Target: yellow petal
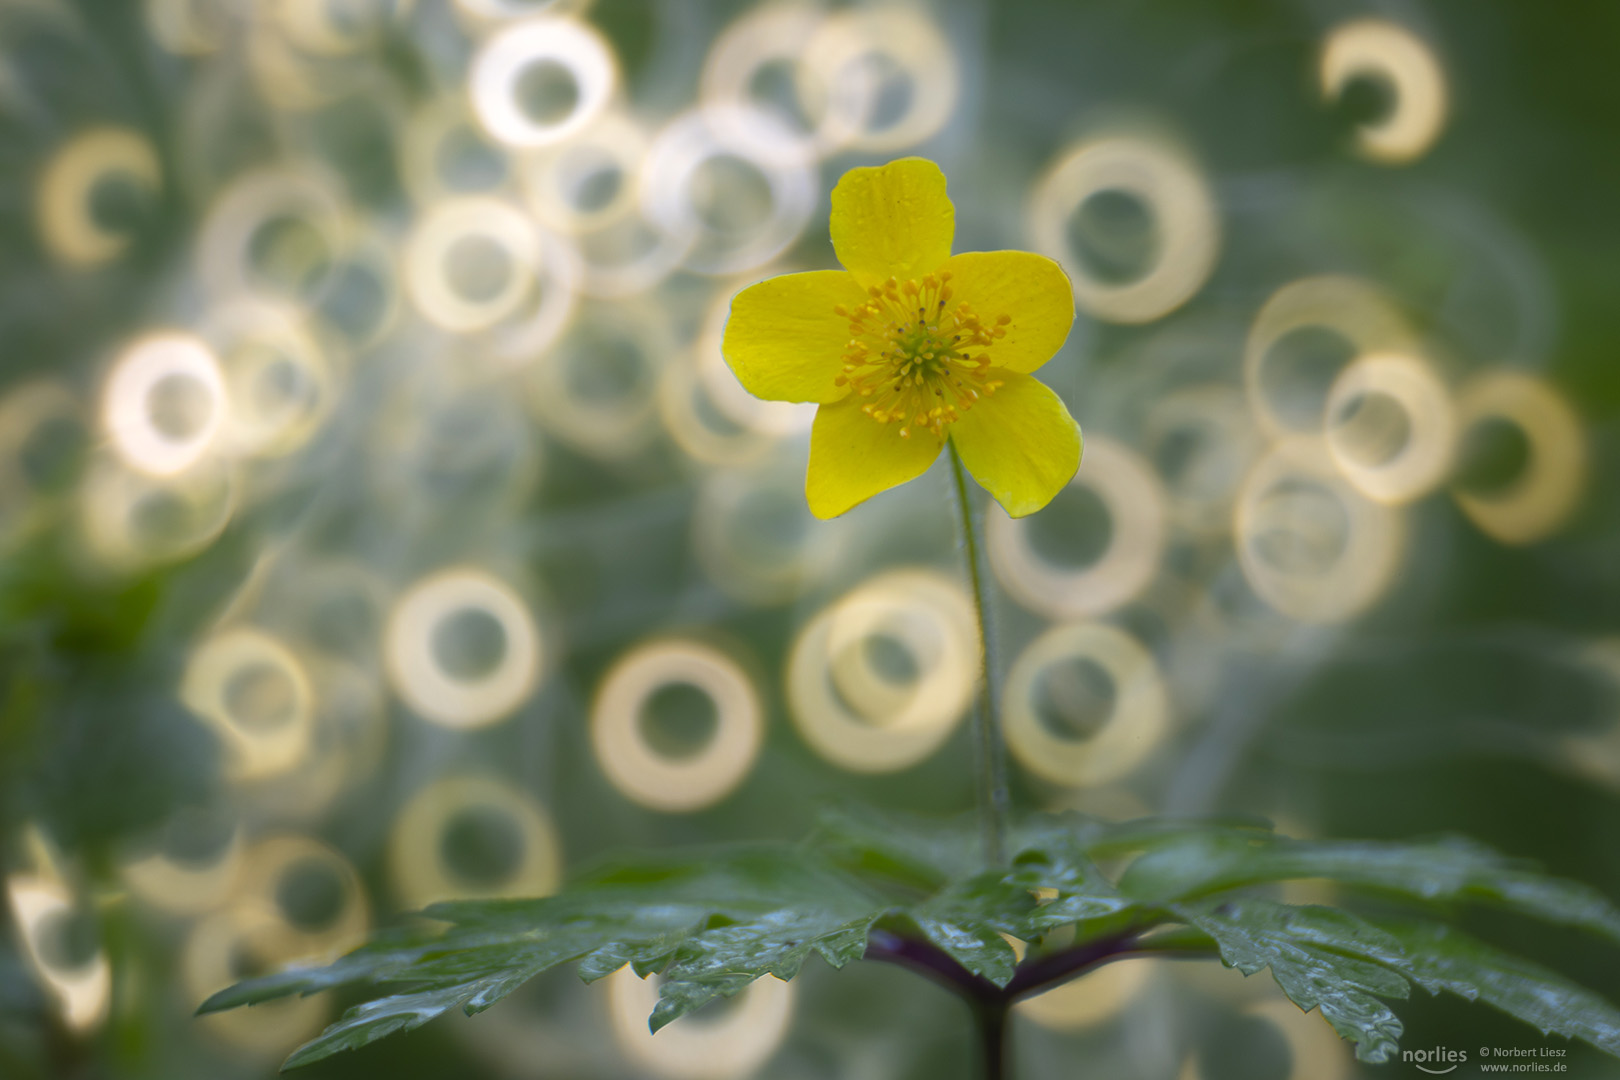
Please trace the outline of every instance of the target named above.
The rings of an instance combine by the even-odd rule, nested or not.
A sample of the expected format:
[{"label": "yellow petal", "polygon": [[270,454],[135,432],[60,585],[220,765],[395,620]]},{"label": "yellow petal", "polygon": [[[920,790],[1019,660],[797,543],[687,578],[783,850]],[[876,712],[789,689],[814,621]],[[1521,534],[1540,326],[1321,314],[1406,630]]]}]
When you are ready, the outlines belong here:
[{"label": "yellow petal", "polygon": [[722,343],[722,353],[743,386],[758,398],[796,402],[832,402],[849,392],[833,382],[842,370],[842,350],[850,338],[849,319],[834,312],[835,306],[853,307],[862,303],[866,294],[851,275],[842,271],[815,271],[774,277],[751,286],[734,296]]},{"label": "yellow petal", "polygon": [[1056,394],[1030,375],[992,369],[989,376],[1004,383],[994,394],[979,401],[947,430],[969,471],[1012,517],[1022,517],[1044,508],[1074,476],[1080,464],[1083,443],[1080,429]]},{"label": "yellow petal", "polygon": [[988,328],[1002,315],[1011,317],[1006,336],[987,348],[993,366],[1015,372],[1033,372],[1051,358],[1065,342],[1074,321],[1074,299],[1069,279],[1057,263],[1044,256],[1019,250],[957,254],[943,267],[953,275],[950,284],[957,302],[966,302]]},{"label": "yellow petal", "polygon": [[836,517],[874,495],[904,483],[926,472],[944,445],[930,430],[913,431],[908,439],[899,436],[900,424],[881,424],[860,410],[867,401],[856,395],[833,404],[825,404],[818,408],[812,431],[805,495],[811,512],[821,519]]},{"label": "yellow petal", "polygon": [[954,235],[954,209],[946,193],[946,178],[937,165],[930,160],[914,157],[895,160],[883,166],[855,168],[846,172],[832,191],[830,226],[833,245],[840,262],[866,287],[893,277],[903,280],[918,279],[937,270],[949,258]]}]

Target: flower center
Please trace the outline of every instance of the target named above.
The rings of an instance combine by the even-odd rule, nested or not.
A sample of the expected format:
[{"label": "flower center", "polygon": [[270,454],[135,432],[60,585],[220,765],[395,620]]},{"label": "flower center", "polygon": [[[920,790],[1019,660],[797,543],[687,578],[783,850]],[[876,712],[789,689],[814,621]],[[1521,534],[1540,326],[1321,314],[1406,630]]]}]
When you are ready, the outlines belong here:
[{"label": "flower center", "polygon": [[1002,315],[989,326],[965,303],[951,304],[950,272],[902,282],[891,278],[881,286],[868,288],[868,301],[852,310],[839,304],[834,313],[849,319],[851,338],[843,353],[844,367],[835,382],[870,400],[861,409],[881,424],[899,423],[899,436],[908,439],[915,428],[926,428],[942,439],[946,427],[1003,384],[989,378],[990,360],[986,353],[972,353],[1006,336],[1011,317]]}]

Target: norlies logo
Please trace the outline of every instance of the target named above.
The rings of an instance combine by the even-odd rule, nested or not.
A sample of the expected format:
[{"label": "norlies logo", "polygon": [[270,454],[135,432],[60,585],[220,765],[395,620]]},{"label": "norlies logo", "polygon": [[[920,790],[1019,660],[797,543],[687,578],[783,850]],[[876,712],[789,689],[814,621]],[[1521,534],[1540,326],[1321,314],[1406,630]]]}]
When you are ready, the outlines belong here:
[{"label": "norlies logo", "polygon": [[1402,1061],[1414,1064],[1421,1071],[1434,1075],[1443,1075],[1451,1072],[1468,1061],[1467,1051],[1451,1049],[1443,1047],[1435,1047],[1430,1049],[1402,1050]]}]

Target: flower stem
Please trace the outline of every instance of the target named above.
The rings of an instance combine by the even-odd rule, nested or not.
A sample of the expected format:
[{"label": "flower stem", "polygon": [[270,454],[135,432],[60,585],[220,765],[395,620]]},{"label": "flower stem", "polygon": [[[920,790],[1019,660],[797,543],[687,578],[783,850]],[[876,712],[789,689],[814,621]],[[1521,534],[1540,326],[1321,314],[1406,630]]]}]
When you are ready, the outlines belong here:
[{"label": "flower stem", "polygon": [[1008,1038],[1009,1006],[1005,1000],[975,1004],[974,1013],[980,1043],[982,1067],[981,1076],[986,1080],[1003,1080],[1010,1075],[1010,1042]]},{"label": "flower stem", "polygon": [[988,866],[999,867],[1006,863],[1006,834],[1009,798],[1006,779],[1005,756],[996,708],[997,692],[992,633],[988,609],[987,578],[981,563],[981,548],[964,465],[953,441],[947,440],[956,488],[960,525],[983,650],[983,670],[977,684],[978,691],[973,730],[977,792],[985,861]]}]

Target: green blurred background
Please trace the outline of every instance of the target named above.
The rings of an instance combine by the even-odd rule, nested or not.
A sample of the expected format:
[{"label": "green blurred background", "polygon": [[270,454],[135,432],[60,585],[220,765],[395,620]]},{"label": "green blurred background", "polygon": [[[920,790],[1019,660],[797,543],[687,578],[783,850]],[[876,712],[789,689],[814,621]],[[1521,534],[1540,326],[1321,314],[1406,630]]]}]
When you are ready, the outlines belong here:
[{"label": "green blurred background", "polygon": [[[1464,832],[1620,897],[1620,504],[1615,499],[1620,376],[1620,87],[1613,75],[1620,9],[1606,2],[1055,2],[765,6],[692,0],[0,0],[0,873],[0,1077],[262,1077],[338,1007],[324,999],[193,1020],[196,1003],[235,977],[336,952],[438,895],[534,893],[607,849],[800,835],[829,799],[948,815],[970,809],[960,558],[943,469],[823,524],[801,497],[808,415],[749,402],[717,352],[728,298],[776,272],[832,266],[827,194],[845,168],[921,153],[949,175],[960,251],[1023,247],[1058,257],[1078,285],[1076,330],[1041,376],[1064,397],[1089,440],[1077,483],[1022,526],[989,514],[1001,671],[1012,671],[1014,797],[1021,808],[1264,815],[1295,834],[1350,838]],[[973,1061],[958,1004],[902,972],[856,966],[716,1007],[649,1040],[627,985],[584,987],[560,973],[473,1021],[457,1017],[309,1069],[310,1077],[958,1077]],[[1195,1080],[1352,1077],[1412,1068],[1359,1066],[1318,1019],[1291,1012],[1266,977],[1120,965],[1019,1020],[1020,1075]],[[1411,1001],[1405,1046],[1542,1046],[1540,1033],[1459,1002]],[[1468,915],[1476,930],[1620,999],[1620,967],[1572,935]],[[1567,1076],[1620,1077],[1597,1053],[1572,1047]]]}]

